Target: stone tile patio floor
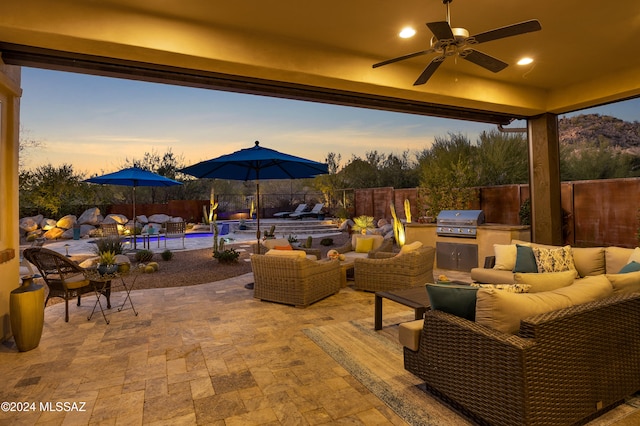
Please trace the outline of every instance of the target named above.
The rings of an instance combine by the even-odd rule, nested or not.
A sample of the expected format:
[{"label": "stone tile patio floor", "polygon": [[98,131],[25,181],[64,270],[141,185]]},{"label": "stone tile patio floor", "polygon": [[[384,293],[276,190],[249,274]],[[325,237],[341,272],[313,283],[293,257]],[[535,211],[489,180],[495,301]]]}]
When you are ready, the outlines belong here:
[{"label": "stone tile patio floor", "polygon": [[[200,425],[361,424],[406,424],[400,418],[304,334],[302,329],[374,316],[374,294],[348,288],[305,309],[256,300],[244,285],[253,281],[252,273],[235,278],[196,286],[132,291],[132,298],[140,316],[135,317],[130,308],[119,312],[114,308],[108,315],[111,323],[107,326],[99,313],[87,322],[95,297],[87,296],[80,308],[70,303],[70,322],[64,323],[64,304],[57,304],[46,308],[44,329],[39,348],[20,354],[11,340],[0,346],[0,401],[35,403],[35,412],[0,412],[0,424],[25,425],[76,425],[89,424],[112,425]],[[39,403],[74,402],[82,411],[41,411]],[[411,312],[406,307],[393,303],[384,303],[384,319]],[[124,292],[112,295],[114,307],[124,299]],[[453,274],[452,279],[464,278]]]},{"label": "stone tile patio floor", "polygon": [[[140,315],[136,317],[130,309],[108,313],[111,322],[108,326],[99,314],[87,321],[95,296],[86,297],[80,308],[71,303],[69,324],[64,322],[63,303],[46,308],[44,329],[39,348],[20,354],[10,340],[0,347],[1,401],[30,402],[53,402],[86,403],[82,412],[44,411],[0,413],[0,424],[52,424],[178,424],[237,425],[260,424],[325,424],[339,422],[358,424],[405,424],[402,420],[302,333],[305,328],[373,316],[373,294],[345,288],[337,294],[303,309],[256,300],[243,285],[253,280],[252,273],[228,280],[188,287],[132,291],[133,301]],[[384,314],[407,313],[406,308],[388,302]],[[114,305],[124,298],[123,292],[112,295]]]}]

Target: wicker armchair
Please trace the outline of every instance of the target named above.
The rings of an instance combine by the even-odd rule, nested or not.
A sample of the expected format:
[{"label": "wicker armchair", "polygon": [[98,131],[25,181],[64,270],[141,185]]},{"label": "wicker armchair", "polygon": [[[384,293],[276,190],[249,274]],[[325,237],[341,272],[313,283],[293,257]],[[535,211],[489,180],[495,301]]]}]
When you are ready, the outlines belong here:
[{"label": "wicker armchair", "polygon": [[338,292],[341,287],[341,278],[340,265],[337,260],[310,260],[306,258],[299,258],[255,254],[250,258],[254,276],[254,297],[263,300],[293,305],[297,307],[305,307],[315,302]]},{"label": "wicker armchair", "polygon": [[519,335],[510,335],[441,311],[427,310],[417,352],[404,347],[404,368],[424,380],[429,390],[481,424],[504,425],[566,425],[579,424],[606,411],[640,389],[640,341],[637,337],[640,326],[640,293],[625,295],[615,295],[602,300],[574,306],[527,318],[522,320]]},{"label": "wicker armchair", "polygon": [[58,297],[65,300],[65,322],[69,322],[69,316],[68,301],[77,297],[77,305],[80,306],[81,298],[82,294],[95,291],[90,284],[90,280],[85,277],[85,270],[68,258],[54,251],[40,247],[33,247],[24,250],[23,254],[25,259],[32,264],[38,269],[49,289],[45,303],[45,307],[49,299],[53,297]]},{"label": "wicker armchair", "polygon": [[372,291],[385,291],[402,289],[424,285],[430,282],[434,282],[433,271],[436,250],[432,247],[421,247],[411,252],[401,254],[385,253],[377,253],[375,259],[365,258],[356,258],[354,262],[354,273],[355,277],[354,288],[359,290]]}]

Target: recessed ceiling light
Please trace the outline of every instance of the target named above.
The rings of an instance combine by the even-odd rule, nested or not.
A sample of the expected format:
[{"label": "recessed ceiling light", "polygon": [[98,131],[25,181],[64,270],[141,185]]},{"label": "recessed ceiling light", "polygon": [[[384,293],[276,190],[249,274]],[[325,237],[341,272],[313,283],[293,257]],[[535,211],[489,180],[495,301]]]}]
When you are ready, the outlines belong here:
[{"label": "recessed ceiling light", "polygon": [[400,37],[403,38],[409,38],[413,37],[416,33],[416,30],[410,27],[404,27],[399,34]]},{"label": "recessed ceiling light", "polygon": [[528,57],[523,57],[525,58],[521,58],[517,63],[519,65],[527,65],[533,63],[533,59]]}]

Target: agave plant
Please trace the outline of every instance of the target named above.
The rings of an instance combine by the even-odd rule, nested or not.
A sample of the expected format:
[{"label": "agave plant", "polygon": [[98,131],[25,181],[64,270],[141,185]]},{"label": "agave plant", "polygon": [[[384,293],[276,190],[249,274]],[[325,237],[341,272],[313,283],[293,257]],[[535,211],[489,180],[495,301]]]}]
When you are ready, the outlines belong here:
[{"label": "agave plant", "polygon": [[105,251],[101,253],[100,252],[99,262],[100,264],[105,265],[112,265],[116,263],[116,253],[112,251]]},{"label": "agave plant", "polygon": [[367,229],[371,229],[375,228],[374,218],[370,216],[363,215],[353,218],[354,223],[353,230],[358,231],[365,234]]}]

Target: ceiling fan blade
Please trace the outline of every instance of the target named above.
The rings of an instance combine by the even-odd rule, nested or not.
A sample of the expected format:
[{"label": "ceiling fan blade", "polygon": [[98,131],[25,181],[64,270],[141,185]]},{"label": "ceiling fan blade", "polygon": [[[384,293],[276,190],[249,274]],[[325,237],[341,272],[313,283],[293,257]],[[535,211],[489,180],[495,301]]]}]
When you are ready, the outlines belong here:
[{"label": "ceiling fan blade", "polygon": [[467,40],[469,44],[478,43],[482,43],[495,40],[537,31],[542,29],[540,22],[534,19],[488,31],[471,36]]},{"label": "ceiling fan blade", "polygon": [[445,58],[444,56],[440,56],[433,59],[429,64],[423,71],[416,81],[414,82],[414,86],[425,84],[443,62]]},{"label": "ceiling fan blade", "polygon": [[508,66],[508,64],[500,60],[481,52],[471,49],[467,49],[460,53],[461,57],[492,72],[496,73],[502,70]]},{"label": "ceiling fan blade", "polygon": [[377,63],[372,66],[374,68],[380,67],[386,65],[404,60],[410,59],[415,57],[424,55],[435,52],[435,50],[433,49],[427,49],[429,50],[420,51],[394,58]]},{"label": "ceiling fan blade", "polygon": [[449,23],[445,21],[434,22],[426,23],[427,26],[434,35],[438,40],[454,40],[454,35],[451,28]]}]

